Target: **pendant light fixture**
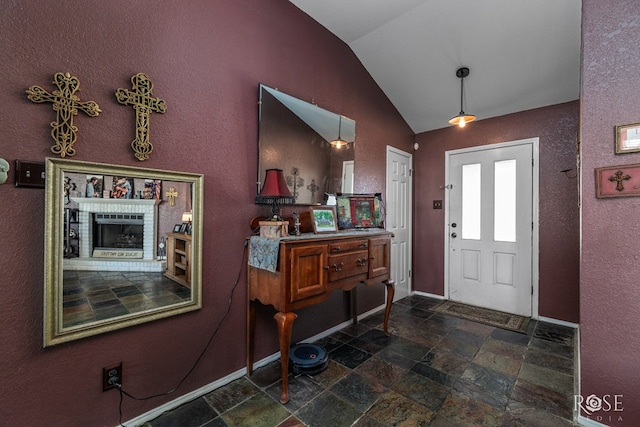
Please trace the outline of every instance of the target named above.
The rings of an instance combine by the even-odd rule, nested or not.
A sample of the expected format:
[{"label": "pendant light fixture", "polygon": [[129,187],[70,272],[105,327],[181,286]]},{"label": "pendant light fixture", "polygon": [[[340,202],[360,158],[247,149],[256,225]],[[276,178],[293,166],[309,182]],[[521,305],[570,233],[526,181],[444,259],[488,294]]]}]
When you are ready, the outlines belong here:
[{"label": "pendant light fixture", "polygon": [[469,68],[465,67],[460,67],[456,72],[456,76],[461,79],[461,87],[460,102],[461,106],[459,114],[451,118],[448,122],[452,125],[457,125],[462,128],[468,123],[474,121],[476,118],[476,116],[471,114],[466,114],[463,110],[464,79],[466,77],[469,75]]},{"label": "pendant light fixture", "polygon": [[342,139],[341,136],[341,123],[342,115],[340,115],[339,118],[339,130],[337,139],[334,140],[330,142],[330,144],[338,149],[339,149],[343,146],[347,146],[348,142]]}]

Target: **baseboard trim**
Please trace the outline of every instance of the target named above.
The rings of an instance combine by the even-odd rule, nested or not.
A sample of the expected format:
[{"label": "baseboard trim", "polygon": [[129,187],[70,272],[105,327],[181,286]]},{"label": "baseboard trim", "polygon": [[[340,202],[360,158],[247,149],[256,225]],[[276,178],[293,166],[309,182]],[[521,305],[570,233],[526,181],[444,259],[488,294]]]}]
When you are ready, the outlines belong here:
[{"label": "baseboard trim", "polygon": [[[141,426],[145,423],[154,419],[166,412],[174,409],[185,403],[189,402],[206,394],[233,381],[240,378],[246,374],[246,368],[242,368],[220,379],[179,397],[173,400],[155,408],[130,420],[124,422],[124,426],[135,427]],[[256,366],[263,366],[278,358],[272,359],[274,354],[256,363]]]},{"label": "baseboard trim", "polygon": [[578,329],[579,325],[580,324],[565,321],[552,318],[545,317],[543,316],[539,316],[537,320],[558,325],[569,327],[574,329]]},{"label": "baseboard trim", "polygon": [[[302,343],[311,343],[330,335],[348,326],[352,325],[352,320],[348,320],[339,324],[316,335],[300,341]],[[382,305],[380,306],[361,314],[357,316],[357,320],[361,320],[374,314],[386,308],[386,305]],[[278,351],[278,355],[280,354]]]},{"label": "baseboard trim", "polygon": [[436,299],[443,300],[445,299],[444,296],[440,295],[433,294],[420,291],[415,291],[411,294],[421,296],[428,297]]},{"label": "baseboard trim", "polygon": [[[226,376],[164,404],[134,418],[125,422],[124,425],[131,427],[139,427],[165,413],[178,407],[183,404],[203,396],[246,375],[246,366]],[[352,325],[352,320],[348,320],[337,325],[312,337],[306,339],[300,342],[313,342],[330,335],[348,326]],[[264,366],[280,358],[280,352],[277,352],[254,363],[254,370]],[[363,319],[384,309],[385,309],[385,304],[357,316],[358,321]]]}]

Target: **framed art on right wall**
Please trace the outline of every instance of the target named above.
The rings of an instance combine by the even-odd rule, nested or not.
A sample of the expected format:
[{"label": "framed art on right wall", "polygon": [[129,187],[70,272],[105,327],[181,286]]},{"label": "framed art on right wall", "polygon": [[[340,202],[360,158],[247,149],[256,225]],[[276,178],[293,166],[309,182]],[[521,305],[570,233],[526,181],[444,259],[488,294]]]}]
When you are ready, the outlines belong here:
[{"label": "framed art on right wall", "polygon": [[635,152],[640,152],[640,123],[635,123],[633,124],[615,126],[615,153],[619,154]]}]

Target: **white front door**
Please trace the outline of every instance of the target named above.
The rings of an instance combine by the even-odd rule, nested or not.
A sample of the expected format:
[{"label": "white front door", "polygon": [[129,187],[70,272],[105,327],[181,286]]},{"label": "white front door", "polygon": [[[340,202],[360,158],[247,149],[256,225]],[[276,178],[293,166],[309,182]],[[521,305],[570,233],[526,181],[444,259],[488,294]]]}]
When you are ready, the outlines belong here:
[{"label": "white front door", "polygon": [[343,161],[342,176],[341,182],[342,182],[341,188],[341,192],[346,194],[353,193],[354,175],[354,160],[348,161]]},{"label": "white front door", "polygon": [[411,294],[412,232],[411,208],[412,204],[412,180],[411,176],[412,164],[412,155],[392,147],[387,146],[387,171],[385,204],[386,212],[385,228],[393,233],[391,241],[391,277],[395,282],[394,302]]},{"label": "white front door", "polygon": [[529,143],[507,144],[479,147],[473,151],[458,150],[447,153],[447,189],[448,290],[450,300],[525,316],[532,316],[533,271],[533,252],[532,248],[534,227],[533,216],[533,161],[534,143],[529,139]]}]

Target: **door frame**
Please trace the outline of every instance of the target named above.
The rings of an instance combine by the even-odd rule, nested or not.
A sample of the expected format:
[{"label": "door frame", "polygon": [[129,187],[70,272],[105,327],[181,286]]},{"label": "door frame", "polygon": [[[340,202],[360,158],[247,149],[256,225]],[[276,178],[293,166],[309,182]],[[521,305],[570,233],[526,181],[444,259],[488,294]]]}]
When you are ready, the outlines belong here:
[{"label": "door frame", "polygon": [[[405,156],[409,159],[409,184],[407,206],[408,217],[407,224],[409,234],[408,239],[408,258],[407,263],[409,271],[407,273],[407,295],[410,296],[413,294],[413,285],[412,281],[413,277],[413,232],[413,154],[391,146],[387,144],[386,151],[385,204],[387,201],[387,195],[390,183],[389,170],[389,157],[390,153],[394,153],[398,155]],[[385,229],[387,229],[387,225],[386,210],[385,213]],[[386,287],[385,289],[385,299],[386,297]],[[394,259],[392,255],[390,259]]]},{"label": "door frame", "polygon": [[[450,156],[457,154],[467,153],[502,148],[530,144],[532,147],[533,162],[532,177],[532,258],[531,266],[532,270],[531,274],[532,286],[532,318],[537,319],[539,316],[538,309],[539,311],[539,137],[535,137],[513,141],[476,146],[460,149],[445,151],[445,190],[449,190],[449,170]],[[450,244],[449,225],[449,192],[445,191],[444,248],[444,299],[450,299],[449,278],[449,248]]]}]

